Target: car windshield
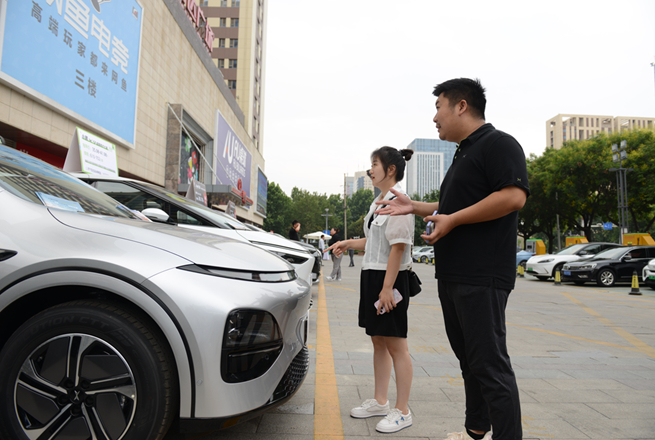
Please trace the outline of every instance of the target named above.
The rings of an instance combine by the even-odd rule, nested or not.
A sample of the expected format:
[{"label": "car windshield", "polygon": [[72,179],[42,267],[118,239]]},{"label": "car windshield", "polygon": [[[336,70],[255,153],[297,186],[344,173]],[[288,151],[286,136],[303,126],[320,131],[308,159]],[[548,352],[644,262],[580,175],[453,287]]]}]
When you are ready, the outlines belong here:
[{"label": "car windshield", "polygon": [[618,247],[614,248],[603,250],[605,251],[600,252],[593,257],[594,260],[603,259],[617,259],[621,257],[626,251],[626,247]]},{"label": "car windshield", "polygon": [[574,244],[563,249],[556,253],[556,255],[570,255],[574,254],[586,246],[588,245],[586,244]]},{"label": "car windshield", "polygon": [[242,230],[250,230],[245,225],[236,219],[226,214],[197,203],[178,194],[158,186],[144,182],[139,182],[139,185],[146,187],[151,191],[164,195],[175,200],[177,204],[182,205],[187,209],[210,219],[214,222],[222,225],[229,229]]},{"label": "car windshield", "polygon": [[138,218],[131,210],[110,197],[79,180],[40,160],[7,147],[0,145],[0,185],[8,191],[26,200],[51,208],[97,215],[132,218]]}]

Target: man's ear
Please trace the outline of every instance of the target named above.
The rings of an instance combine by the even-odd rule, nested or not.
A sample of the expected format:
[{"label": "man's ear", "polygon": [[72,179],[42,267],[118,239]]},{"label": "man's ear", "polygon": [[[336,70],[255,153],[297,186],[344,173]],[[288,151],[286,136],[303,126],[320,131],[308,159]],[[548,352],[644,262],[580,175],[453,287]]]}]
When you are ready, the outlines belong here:
[{"label": "man's ear", "polygon": [[457,115],[460,116],[465,113],[468,109],[468,105],[467,101],[462,99],[457,103],[456,108]]}]

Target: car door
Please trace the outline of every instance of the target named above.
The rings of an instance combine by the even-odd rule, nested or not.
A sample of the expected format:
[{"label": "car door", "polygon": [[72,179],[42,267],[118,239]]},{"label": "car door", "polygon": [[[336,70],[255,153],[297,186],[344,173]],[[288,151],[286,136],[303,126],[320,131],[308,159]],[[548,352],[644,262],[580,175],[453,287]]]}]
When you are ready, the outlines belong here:
[{"label": "car door", "polygon": [[629,259],[623,258],[622,261],[617,264],[617,275],[619,279],[628,280],[632,277],[635,270],[639,275],[642,271],[643,267],[647,264],[649,260],[647,251],[649,250],[645,248],[638,248],[631,250],[627,255],[631,256]]}]

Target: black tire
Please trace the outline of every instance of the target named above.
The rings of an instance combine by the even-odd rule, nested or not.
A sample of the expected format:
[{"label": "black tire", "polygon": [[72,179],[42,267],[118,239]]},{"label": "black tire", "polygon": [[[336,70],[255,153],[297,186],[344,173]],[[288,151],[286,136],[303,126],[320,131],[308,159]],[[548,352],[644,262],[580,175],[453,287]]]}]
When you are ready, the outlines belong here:
[{"label": "black tire", "polygon": [[527,260],[524,260],[522,261],[517,265],[520,266],[523,268],[525,274]]},{"label": "black tire", "polygon": [[611,287],[615,285],[616,281],[616,276],[614,272],[610,269],[601,269],[598,273],[596,278],[598,286],[605,287]]},{"label": "black tire", "polygon": [[577,286],[581,286],[585,284],[585,281],[580,281],[576,280],[575,282],[574,280],[574,284],[579,285]]},{"label": "black tire", "polygon": [[536,278],[540,281],[547,281],[549,277],[545,276],[537,276]]},{"label": "black tire", "polygon": [[[90,430],[94,430],[96,438],[108,438],[100,432],[103,428],[111,439],[134,440],[154,440],[163,438],[175,416],[178,403],[177,376],[170,350],[158,340],[158,333],[144,326],[137,313],[131,313],[114,305],[91,301],[76,301],[50,308],[29,319],[10,337],[0,353],[0,437],[4,439],[26,440],[51,422],[49,438],[60,428],[57,439],[92,438]],[[47,438],[45,433],[39,438]]]},{"label": "black tire", "polygon": [[427,263],[428,262],[428,258],[426,256],[422,256],[419,258],[419,262],[423,263]]},{"label": "black tire", "polygon": [[560,281],[562,274],[561,273],[564,263],[558,263],[553,269],[552,276],[554,280],[556,276],[556,272],[560,271]]}]

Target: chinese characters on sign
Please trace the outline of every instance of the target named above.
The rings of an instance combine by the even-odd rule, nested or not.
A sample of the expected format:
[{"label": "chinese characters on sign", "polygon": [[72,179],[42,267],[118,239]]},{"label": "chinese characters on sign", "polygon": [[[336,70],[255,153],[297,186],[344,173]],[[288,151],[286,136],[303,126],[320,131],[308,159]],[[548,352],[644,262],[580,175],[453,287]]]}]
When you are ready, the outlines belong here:
[{"label": "chinese characters on sign", "polygon": [[214,34],[207,20],[206,19],[202,10],[194,0],[180,0],[181,4],[183,5],[188,16],[194,25],[198,34],[203,41],[205,47],[211,55],[213,44]]},{"label": "chinese characters on sign", "polygon": [[[143,10],[138,0],[109,1],[105,0],[45,0],[13,1],[1,0],[7,13],[0,20],[0,30],[3,34],[1,52],[0,77],[8,80],[26,94],[41,100],[43,96],[57,103],[64,112],[71,111],[133,146],[135,137],[137,84]],[[48,66],[41,69],[35,66]]]},{"label": "chinese characters on sign", "polygon": [[214,140],[214,150],[215,154],[214,165],[215,174],[214,179],[219,181],[212,182],[236,187],[241,194],[244,201],[246,199],[242,196],[250,197],[251,177],[251,166],[252,156],[225,119],[217,109],[216,114],[216,136]]},{"label": "chinese characters on sign", "polygon": [[63,169],[69,172],[76,172],[80,171],[88,173],[117,176],[118,174],[116,151],[115,145],[78,127],[76,131],[66,157]]}]

